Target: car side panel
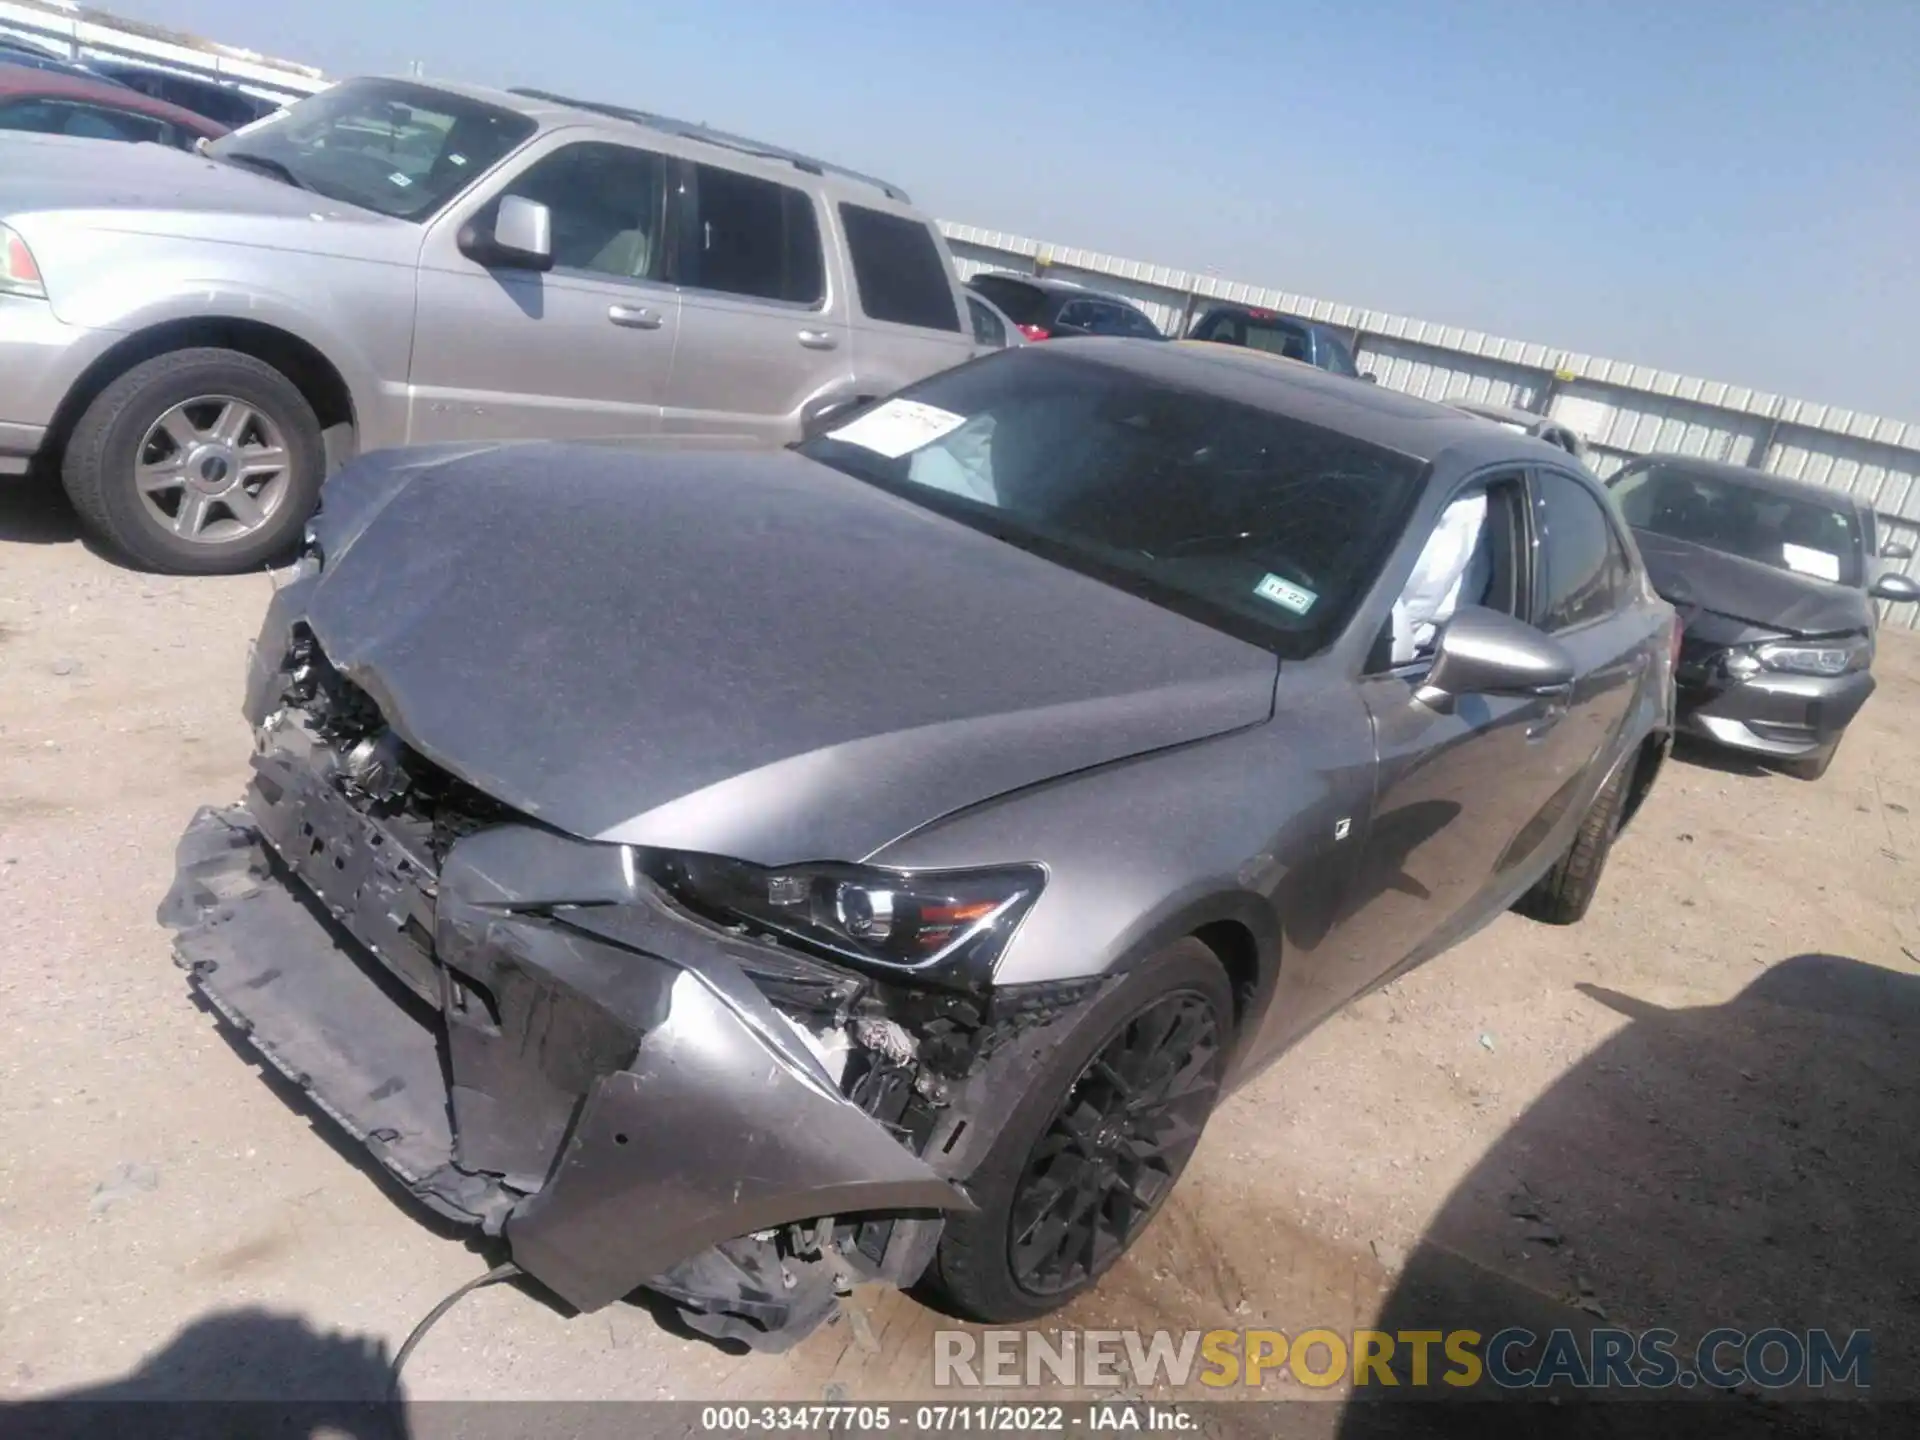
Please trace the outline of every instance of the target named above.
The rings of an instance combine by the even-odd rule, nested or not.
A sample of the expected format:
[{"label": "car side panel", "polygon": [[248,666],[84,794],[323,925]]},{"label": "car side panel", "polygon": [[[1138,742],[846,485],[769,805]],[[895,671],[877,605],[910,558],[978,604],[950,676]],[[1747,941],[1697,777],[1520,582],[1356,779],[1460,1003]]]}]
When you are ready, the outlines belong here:
[{"label": "car side panel", "polygon": [[998,967],[999,983],[1041,981],[1120,971],[1152,955],[1168,940],[1213,919],[1238,925],[1254,940],[1259,956],[1258,994],[1244,1022],[1237,1072],[1250,1073],[1304,1031],[1321,1009],[1323,949],[1346,909],[1362,846],[1374,770],[1372,728],[1352,686],[1329,682],[1323,667],[1310,662],[1282,670],[1272,722],[1039,785],[950,816],[889,845],[871,857],[875,863],[916,867],[964,866],[1046,855],[1049,883]]}]

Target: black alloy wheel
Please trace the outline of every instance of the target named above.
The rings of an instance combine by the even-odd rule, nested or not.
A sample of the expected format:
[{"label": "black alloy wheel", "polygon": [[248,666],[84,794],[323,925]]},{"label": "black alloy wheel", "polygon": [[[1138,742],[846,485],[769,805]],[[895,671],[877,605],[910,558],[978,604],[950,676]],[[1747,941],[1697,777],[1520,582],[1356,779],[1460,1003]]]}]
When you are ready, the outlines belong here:
[{"label": "black alloy wheel", "polygon": [[1184,989],[1158,998],[1135,1015],[1084,1067],[1031,1152],[1015,1186],[1008,1233],[1010,1270],[1018,1287],[1038,1299],[1081,1289],[1122,1255],[1172,1189],[1196,1145],[1219,1088],[1223,1039],[1214,1006],[1201,994]]}]

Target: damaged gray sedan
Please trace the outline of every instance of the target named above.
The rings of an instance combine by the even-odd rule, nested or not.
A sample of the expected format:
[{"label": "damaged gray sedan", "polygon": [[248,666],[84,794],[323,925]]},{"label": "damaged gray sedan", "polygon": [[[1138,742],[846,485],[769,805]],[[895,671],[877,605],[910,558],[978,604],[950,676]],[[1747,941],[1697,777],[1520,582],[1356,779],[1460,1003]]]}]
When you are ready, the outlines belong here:
[{"label": "damaged gray sedan", "polygon": [[1562,923],[1585,911],[1610,845],[1667,753],[1674,621],[1593,482],[1552,447],[1420,401],[1218,348],[1094,341],[1005,352],[930,379],[786,451],[521,445],[385,453],[331,480],[296,578],[274,597],[247,680],[255,775],[241,806],[195,817],[163,912],[196,990],[422,1203],[504,1240],[516,1265],[582,1311],[649,1288],[703,1333],[777,1349],[808,1333],[855,1282],[919,1283],[961,1313],[1004,1323],[1044,1314],[1097,1281],[1167,1199],[1216,1102],[1351,997],[1456,942],[1510,906]]}]

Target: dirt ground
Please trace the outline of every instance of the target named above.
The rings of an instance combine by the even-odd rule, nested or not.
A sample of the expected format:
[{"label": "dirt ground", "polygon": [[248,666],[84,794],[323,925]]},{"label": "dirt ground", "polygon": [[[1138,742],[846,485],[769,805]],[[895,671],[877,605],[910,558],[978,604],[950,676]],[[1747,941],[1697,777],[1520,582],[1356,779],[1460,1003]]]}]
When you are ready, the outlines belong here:
[{"label": "dirt ground", "polygon": [[[1582,926],[1553,930],[1512,917],[1331,1022],[1220,1111],[1171,1206],[1125,1263],[1059,1323],[1083,1327],[1331,1326],[1540,1303],[1632,1325],[1873,1328],[1876,1388],[1912,1394],[1920,1317],[1916,1044],[1920,1039],[1919,640],[1896,631],[1882,642],[1880,685],[1827,778],[1815,785],[1710,756],[1674,762],[1614,854],[1596,909]],[[120,1382],[127,1394],[374,1394],[380,1365],[423,1312],[483,1266],[463,1237],[431,1224],[285,1097],[190,999],[153,910],[171,878],[173,841],[196,806],[239,795],[249,739],[237,711],[243,664],[271,579],[179,580],[131,573],[85,549],[61,504],[0,490],[0,1402]],[[456,1307],[409,1363],[412,1397],[851,1398],[926,1394],[938,1316],[898,1294],[859,1294],[848,1316],[784,1357],[736,1355],[672,1334],[638,1305],[572,1318],[529,1290],[495,1285]]]}]

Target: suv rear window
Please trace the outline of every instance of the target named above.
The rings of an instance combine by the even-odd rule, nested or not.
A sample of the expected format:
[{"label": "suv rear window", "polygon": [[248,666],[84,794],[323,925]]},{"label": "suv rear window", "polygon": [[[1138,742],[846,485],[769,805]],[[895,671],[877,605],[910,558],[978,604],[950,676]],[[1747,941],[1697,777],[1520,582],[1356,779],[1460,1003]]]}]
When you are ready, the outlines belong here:
[{"label": "suv rear window", "polygon": [[719,167],[695,165],[696,210],[687,258],[682,265],[684,283],[706,289],[808,305],[818,304],[825,296],[824,266],[813,201],[801,190]]},{"label": "suv rear window", "polygon": [[1039,325],[1044,323],[1047,300],[1045,292],[1036,287],[1005,276],[986,275],[973,278],[967,283],[993,303],[1017,325]]},{"label": "suv rear window", "polygon": [[957,333],[961,326],[947,268],[928,228],[921,222],[844,202],[840,206],[862,310],[872,319]]}]

